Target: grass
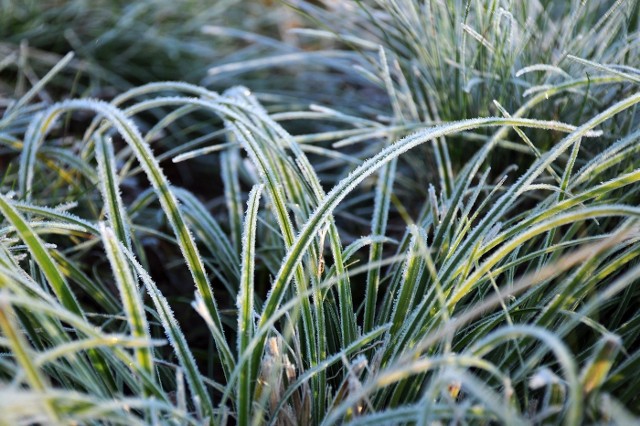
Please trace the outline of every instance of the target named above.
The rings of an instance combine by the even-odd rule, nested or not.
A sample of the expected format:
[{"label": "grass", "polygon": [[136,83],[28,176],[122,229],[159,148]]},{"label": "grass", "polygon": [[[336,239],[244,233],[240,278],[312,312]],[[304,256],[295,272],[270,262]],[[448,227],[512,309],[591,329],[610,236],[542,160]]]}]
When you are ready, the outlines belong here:
[{"label": "grass", "polygon": [[640,250],[639,5],[636,0],[597,2],[418,1],[414,0],[242,2],[183,1],[178,8],[162,0],[140,0],[130,4],[107,2],[5,2],[0,22],[0,190],[0,421],[4,424],[470,424],[634,424],[639,421],[640,315]]}]

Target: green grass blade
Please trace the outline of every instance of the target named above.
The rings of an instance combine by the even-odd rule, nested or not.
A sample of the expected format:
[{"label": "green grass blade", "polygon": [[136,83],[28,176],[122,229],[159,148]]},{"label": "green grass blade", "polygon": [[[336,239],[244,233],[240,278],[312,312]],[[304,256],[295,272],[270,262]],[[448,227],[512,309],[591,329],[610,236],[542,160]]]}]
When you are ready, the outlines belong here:
[{"label": "green grass blade", "polygon": [[115,165],[115,158],[112,141],[108,138],[96,137],[95,142],[96,155],[98,163],[98,169],[100,178],[99,183],[110,226],[115,233],[118,239],[129,249],[131,249],[131,238],[129,228],[127,221],[128,216],[125,209],[119,190],[118,178]]},{"label": "green grass blade", "polygon": [[[0,326],[4,335],[8,340],[14,357],[25,373],[27,382],[31,388],[38,392],[45,392],[50,385],[33,361],[33,355],[28,347],[28,344],[20,332],[18,327],[14,320],[15,312],[4,296],[5,296],[6,289],[0,292]],[[49,418],[48,420],[54,424],[59,424],[59,416],[56,411],[56,407],[48,401],[46,407],[47,414]]]},{"label": "green grass blade", "polygon": [[51,256],[44,243],[33,230],[26,221],[4,195],[0,195],[0,211],[11,224],[13,225],[22,241],[29,247],[29,251],[47,279],[49,284],[58,298],[65,307],[71,311],[81,316],[84,314],[66,280]]},{"label": "green grass blade", "polygon": [[[260,194],[263,186],[254,186],[250,193],[243,227],[242,250],[242,270],[241,285],[237,303],[238,307],[238,354],[244,354],[253,335],[254,321],[254,310],[253,305],[254,297],[255,242]],[[247,362],[242,365],[238,382],[238,425],[249,426],[251,418],[251,393],[253,374],[251,370],[252,364]]]},{"label": "green grass blade", "polygon": [[[128,264],[125,256],[119,247],[118,242],[125,243],[116,236],[114,231],[101,223],[100,228],[103,244],[119,289],[120,296],[128,323],[134,337],[136,338],[149,340],[151,339],[144,309],[144,305],[139,293],[137,283]],[[153,355],[150,348],[141,347],[136,350],[137,359],[142,369],[146,370],[152,378],[154,371]]]},{"label": "green grass blade", "polygon": [[173,349],[181,367],[184,371],[186,379],[194,398],[202,408],[205,416],[211,421],[213,420],[214,409],[201,374],[193,356],[192,352],[167,300],[157,287],[153,280],[136,260],[134,256],[123,248],[122,250],[127,257],[133,268],[143,283],[154,305],[158,318]]},{"label": "green grass blade", "polygon": [[[117,130],[133,150],[158,196],[163,209],[174,232],[197,289],[201,294],[205,304],[218,329],[222,333],[223,329],[216,301],[200,255],[192,236],[186,225],[174,194],[155,157],[135,126],[122,112],[111,105],[101,101],[87,100],[70,100],[52,106],[45,115],[45,123],[52,123],[63,111],[84,110],[90,110],[105,117]],[[216,343],[222,356],[225,374],[229,374],[233,369],[234,362],[225,339],[216,339]],[[39,140],[44,138],[50,126],[43,126],[34,139]]]},{"label": "green grass blade", "polygon": [[[374,204],[374,211],[371,223],[371,231],[372,235],[385,235],[389,212],[389,208],[393,184],[395,178],[397,158],[382,167],[376,188]],[[377,309],[378,290],[380,279],[380,267],[373,267],[367,275],[367,282],[365,296],[363,331],[367,332],[372,329],[375,322],[375,317]],[[373,242],[370,247],[369,262],[370,264],[378,262],[382,259],[383,243]]]}]

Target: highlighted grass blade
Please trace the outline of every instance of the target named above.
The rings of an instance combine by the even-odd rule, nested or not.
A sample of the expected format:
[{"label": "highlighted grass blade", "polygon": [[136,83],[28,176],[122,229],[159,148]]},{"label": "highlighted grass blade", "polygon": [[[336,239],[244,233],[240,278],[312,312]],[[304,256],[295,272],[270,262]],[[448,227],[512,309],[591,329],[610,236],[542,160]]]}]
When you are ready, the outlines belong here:
[{"label": "highlighted grass blade", "polygon": [[[238,297],[238,354],[242,354],[246,351],[253,334],[254,322],[253,318],[254,314],[254,279],[255,257],[255,242],[260,194],[263,186],[254,186],[249,195],[248,205],[243,228],[242,247],[242,273],[240,289]],[[238,425],[245,426],[250,424],[252,383],[252,363],[246,362],[241,367],[238,385]]]}]

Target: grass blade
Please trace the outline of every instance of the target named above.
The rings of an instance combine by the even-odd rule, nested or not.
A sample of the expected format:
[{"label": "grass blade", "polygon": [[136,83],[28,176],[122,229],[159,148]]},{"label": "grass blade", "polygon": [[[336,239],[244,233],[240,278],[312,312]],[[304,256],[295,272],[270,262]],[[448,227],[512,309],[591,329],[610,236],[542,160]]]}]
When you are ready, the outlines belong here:
[{"label": "grass blade", "polygon": [[[254,321],[254,310],[253,306],[254,294],[255,243],[259,202],[262,186],[254,186],[250,193],[243,227],[242,274],[240,291],[238,297],[238,354],[244,354],[253,335]],[[249,426],[251,417],[251,388],[253,377],[251,369],[252,365],[247,362],[242,365],[238,382],[238,425]]]}]

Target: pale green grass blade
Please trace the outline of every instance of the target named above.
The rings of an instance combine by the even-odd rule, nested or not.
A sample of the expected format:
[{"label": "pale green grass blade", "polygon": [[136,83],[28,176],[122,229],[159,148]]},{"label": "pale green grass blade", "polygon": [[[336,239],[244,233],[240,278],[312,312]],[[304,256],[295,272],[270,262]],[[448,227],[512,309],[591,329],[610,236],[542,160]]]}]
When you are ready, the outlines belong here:
[{"label": "pale green grass blade", "polygon": [[[14,318],[15,313],[9,302],[4,298],[6,290],[0,291],[0,327],[10,343],[12,352],[18,363],[24,371],[26,375],[26,380],[30,388],[38,392],[44,392],[51,386],[43,375],[33,361],[33,356],[27,342],[20,332]],[[59,424],[59,416],[56,411],[56,407],[50,403],[46,403],[47,421],[53,424]]]},{"label": "pale green grass blade", "polygon": [[18,201],[12,201],[12,205],[18,210],[28,214],[29,215],[45,217],[58,222],[67,224],[90,234],[99,235],[99,229],[91,222],[81,218],[73,214],[48,207],[31,204]]},{"label": "pale green grass blade", "polygon": [[[389,213],[390,200],[393,190],[393,186],[396,170],[397,158],[382,167],[376,187],[373,216],[371,222],[371,231],[372,235],[385,235]],[[380,282],[380,268],[372,268],[367,275],[367,284],[365,296],[363,331],[367,332],[372,329],[375,322],[375,317],[377,309],[378,289]],[[381,243],[373,242],[370,247],[369,264],[381,261],[383,247]]]},{"label": "pale green grass blade", "polygon": [[110,226],[115,233],[118,239],[129,249],[131,249],[131,237],[126,212],[119,189],[118,177],[115,164],[115,156],[111,139],[105,139],[98,136],[94,140],[98,165],[100,188]]},{"label": "pale green grass blade", "polygon": [[75,296],[63,275],[53,260],[44,243],[37,235],[15,208],[4,195],[0,195],[0,211],[9,222],[13,225],[22,241],[29,247],[29,250],[35,262],[39,265],[49,284],[63,305],[71,311],[82,316],[83,312],[77,301]]},{"label": "pale green grass blade", "polygon": [[[469,120],[443,125],[414,134],[398,141],[366,161],[352,172],[329,192],[309,219],[296,239],[295,243],[290,249],[274,282],[273,289],[265,305],[262,318],[268,318],[275,310],[281,299],[285,287],[310,244],[313,236],[317,233],[324,222],[337,206],[356,186],[373,173],[387,163],[413,148],[435,138],[476,128],[491,126],[518,125],[522,127],[529,127],[570,131],[573,127],[554,123],[525,119],[486,118]],[[636,96],[633,101],[640,102],[640,96]]]},{"label": "pale green grass blade", "polygon": [[[150,340],[149,328],[144,309],[144,304],[139,294],[137,282],[127,262],[127,259],[119,248],[118,241],[124,245],[126,243],[116,236],[114,231],[101,223],[100,228],[103,244],[117,284],[127,321],[134,337],[140,339]],[[153,377],[154,371],[153,354],[150,348],[143,347],[136,349],[136,356],[141,368],[147,371],[150,377]]]},{"label": "pale green grass blade", "polygon": [[185,336],[176,320],[172,310],[168,302],[149,275],[136,260],[132,254],[122,249],[133,268],[145,286],[153,302],[158,318],[173,349],[186,378],[192,393],[193,397],[202,408],[204,415],[212,421],[214,413],[213,406],[201,374],[186,340]]},{"label": "pale green grass blade", "polygon": [[633,75],[616,69],[611,66],[605,65],[592,61],[577,57],[573,55],[568,55],[567,57],[572,60],[604,72],[609,73],[633,83],[640,84],[640,76]]},{"label": "pale green grass blade", "polygon": [[23,107],[27,105],[57,74],[73,60],[74,54],[73,52],[69,52],[41,79],[23,96],[13,105],[6,109],[3,119],[0,122],[0,128],[2,128],[5,121],[9,121],[12,117],[15,114]]},{"label": "pale green grass blade", "polygon": [[[82,109],[93,111],[105,117],[118,131],[133,150],[137,158],[158,195],[161,204],[174,231],[195,284],[201,294],[209,312],[219,330],[223,332],[222,324],[215,299],[200,255],[192,236],[186,225],[176,199],[167,181],[150,149],[143,139],[136,127],[122,112],[111,105],[100,101],[76,100],[69,100],[56,105],[50,108],[45,117],[45,122],[52,123],[63,111],[84,110]],[[234,362],[225,339],[215,339],[223,359],[223,366],[227,374],[233,369]],[[44,126],[34,138],[39,141],[44,138],[50,126]]]},{"label": "pale green grass blade", "polygon": [[[246,214],[243,226],[242,274],[240,291],[238,297],[238,354],[244,354],[253,335],[254,321],[254,280],[255,258],[255,244],[259,203],[262,186],[254,186],[249,195]],[[238,380],[238,424],[245,426],[250,424],[251,416],[252,389],[251,389],[253,374],[251,370],[252,364],[246,361],[242,366]]]},{"label": "pale green grass blade", "polygon": [[103,336],[86,338],[58,345],[52,349],[39,353],[34,360],[36,365],[40,367],[48,363],[52,363],[59,358],[63,358],[78,352],[93,348],[106,347],[117,347],[137,349],[152,346],[160,346],[166,344],[166,341],[157,339],[139,339],[124,335],[118,335],[112,334]]}]

